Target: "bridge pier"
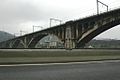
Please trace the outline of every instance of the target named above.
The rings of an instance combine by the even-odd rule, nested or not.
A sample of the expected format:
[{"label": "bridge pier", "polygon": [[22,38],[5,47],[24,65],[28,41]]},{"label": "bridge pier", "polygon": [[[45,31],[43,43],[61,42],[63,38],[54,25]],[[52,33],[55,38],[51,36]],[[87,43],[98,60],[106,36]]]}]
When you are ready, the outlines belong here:
[{"label": "bridge pier", "polygon": [[76,40],[72,39],[72,29],[70,25],[67,25],[65,35],[65,47],[66,49],[70,49],[75,48],[75,41]]}]

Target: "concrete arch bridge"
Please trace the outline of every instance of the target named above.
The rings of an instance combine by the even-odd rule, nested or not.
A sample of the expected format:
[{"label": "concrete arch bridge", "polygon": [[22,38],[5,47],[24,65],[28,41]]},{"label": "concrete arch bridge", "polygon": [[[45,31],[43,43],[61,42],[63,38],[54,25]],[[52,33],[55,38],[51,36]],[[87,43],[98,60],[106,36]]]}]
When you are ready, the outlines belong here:
[{"label": "concrete arch bridge", "polygon": [[99,14],[98,14],[81,19],[76,20],[72,21],[69,21],[63,24],[59,25],[49,28],[36,32],[24,35],[24,36],[17,37],[13,39],[8,40],[0,43],[0,48],[35,48],[35,45],[44,37],[48,35],[54,35],[58,37],[63,43],[64,44],[64,48],[69,48],[69,49],[73,48],[77,48],[84,47],[86,43],[87,43],[92,39],[101,33],[115,26],[120,24],[120,9],[117,9],[113,10]]}]

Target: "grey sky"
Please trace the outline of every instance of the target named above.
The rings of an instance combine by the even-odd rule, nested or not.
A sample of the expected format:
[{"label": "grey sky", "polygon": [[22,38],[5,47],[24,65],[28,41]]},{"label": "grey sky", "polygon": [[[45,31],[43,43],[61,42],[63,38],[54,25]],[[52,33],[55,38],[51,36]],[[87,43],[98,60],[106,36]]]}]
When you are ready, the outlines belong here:
[{"label": "grey sky", "polygon": [[[40,26],[44,26],[44,28],[50,27],[49,26],[49,18],[55,18],[60,19],[64,22],[71,20],[78,19],[87,16],[92,15],[96,13],[96,0],[1,0],[0,5],[0,30],[3,30],[9,32],[13,34],[15,33],[19,33],[20,30],[27,31],[28,33],[32,32],[32,27],[33,25]],[[120,27],[118,26],[110,30],[105,32],[98,36],[98,38],[115,38],[120,39]],[[109,5],[109,9],[112,8],[119,7],[120,5],[120,0],[99,0]],[[102,13],[104,11],[106,10],[104,6],[100,5],[100,9]],[[52,24],[53,26],[59,23],[53,22]],[[35,30],[40,30],[36,28]]]}]

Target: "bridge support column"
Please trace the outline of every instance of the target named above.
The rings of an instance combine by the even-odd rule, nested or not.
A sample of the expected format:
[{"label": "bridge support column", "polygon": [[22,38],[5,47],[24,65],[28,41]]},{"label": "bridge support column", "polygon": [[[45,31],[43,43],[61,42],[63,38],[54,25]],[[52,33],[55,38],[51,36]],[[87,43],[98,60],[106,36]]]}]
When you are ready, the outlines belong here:
[{"label": "bridge support column", "polygon": [[75,42],[72,38],[72,31],[70,26],[68,26],[66,27],[65,40],[65,47],[66,49],[70,49],[75,48]]}]

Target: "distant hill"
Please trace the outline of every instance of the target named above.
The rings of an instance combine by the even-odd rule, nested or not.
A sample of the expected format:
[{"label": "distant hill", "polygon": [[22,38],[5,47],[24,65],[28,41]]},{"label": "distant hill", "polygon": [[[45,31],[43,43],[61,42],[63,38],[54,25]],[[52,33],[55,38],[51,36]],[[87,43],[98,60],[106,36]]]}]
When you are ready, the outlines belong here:
[{"label": "distant hill", "polygon": [[14,38],[14,35],[11,34],[3,31],[0,31],[0,42],[8,40]]},{"label": "distant hill", "polygon": [[120,40],[110,39],[103,39],[101,40],[91,40],[87,45],[86,43],[86,47],[97,48],[120,48]]}]

